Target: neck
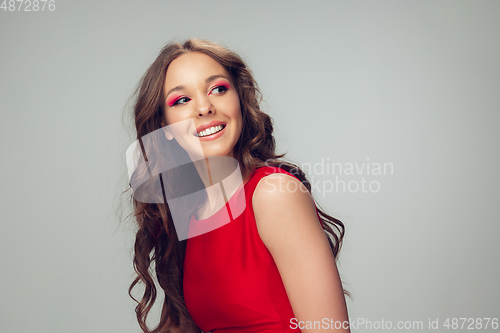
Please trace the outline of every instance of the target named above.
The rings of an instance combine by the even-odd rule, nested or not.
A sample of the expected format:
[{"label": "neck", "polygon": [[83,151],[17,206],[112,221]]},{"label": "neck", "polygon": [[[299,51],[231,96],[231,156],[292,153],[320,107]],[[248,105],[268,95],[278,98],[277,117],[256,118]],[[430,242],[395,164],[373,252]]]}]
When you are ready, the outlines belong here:
[{"label": "neck", "polygon": [[201,179],[205,186],[208,200],[197,212],[198,217],[210,216],[225,205],[242,184],[242,177],[238,162],[234,158],[223,156],[216,156],[207,158],[193,162]]}]

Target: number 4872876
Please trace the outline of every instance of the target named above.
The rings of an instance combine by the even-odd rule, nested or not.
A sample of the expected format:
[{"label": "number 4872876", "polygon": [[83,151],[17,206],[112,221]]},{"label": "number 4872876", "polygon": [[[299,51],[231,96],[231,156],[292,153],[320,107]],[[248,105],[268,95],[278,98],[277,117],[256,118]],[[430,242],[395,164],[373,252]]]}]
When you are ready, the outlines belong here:
[{"label": "number 4872876", "polygon": [[9,12],[18,11],[23,11],[27,12],[32,11],[45,11],[46,9],[50,11],[55,11],[55,0],[3,0],[1,6],[0,4],[0,9],[4,11],[11,11]]}]

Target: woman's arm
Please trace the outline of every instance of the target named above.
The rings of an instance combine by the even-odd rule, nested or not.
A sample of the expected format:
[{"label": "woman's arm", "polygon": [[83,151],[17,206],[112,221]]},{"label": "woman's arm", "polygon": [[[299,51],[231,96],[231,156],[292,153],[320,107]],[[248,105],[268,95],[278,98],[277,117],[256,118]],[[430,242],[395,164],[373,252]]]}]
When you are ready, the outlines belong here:
[{"label": "woman's arm", "polygon": [[[325,327],[324,320],[331,323],[348,321],[347,309],[339,275],[333,255],[326,236],[317,217],[313,198],[302,183],[292,176],[277,173],[264,177],[258,184],[255,190],[252,201],[259,235],[272,255],[279,271],[294,313],[298,321],[307,322],[319,321]],[[350,332],[349,328],[333,331],[329,323],[330,329],[302,329],[302,332],[321,332],[325,331]]]}]

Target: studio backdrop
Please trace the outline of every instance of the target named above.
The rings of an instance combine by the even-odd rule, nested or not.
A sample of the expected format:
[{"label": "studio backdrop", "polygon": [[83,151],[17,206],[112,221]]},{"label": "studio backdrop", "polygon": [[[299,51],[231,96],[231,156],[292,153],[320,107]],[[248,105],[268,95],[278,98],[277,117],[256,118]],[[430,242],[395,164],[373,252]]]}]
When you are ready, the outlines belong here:
[{"label": "studio backdrop", "polygon": [[315,198],[325,211],[344,222],[347,231],[338,264],[345,288],[353,294],[347,301],[353,332],[393,331],[465,331],[471,327],[480,332],[497,332],[500,313],[499,265],[500,141],[500,1],[31,1],[0,1],[0,133],[1,157],[0,190],[0,332],[56,333],[140,332],[134,313],[135,304],[126,292],[134,277],[132,262],[134,228],[130,213],[127,167],[124,153],[135,139],[131,114],[131,97],[140,78],[166,43],[195,37],[217,42],[241,54],[252,70],[263,94],[262,109],[273,117],[278,151],[303,168],[310,180]]}]

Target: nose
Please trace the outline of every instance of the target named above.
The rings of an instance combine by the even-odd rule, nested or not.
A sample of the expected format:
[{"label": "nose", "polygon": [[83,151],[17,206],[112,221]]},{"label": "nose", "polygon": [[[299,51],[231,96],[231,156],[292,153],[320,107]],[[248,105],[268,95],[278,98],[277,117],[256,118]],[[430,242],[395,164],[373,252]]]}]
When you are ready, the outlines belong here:
[{"label": "nose", "polygon": [[210,100],[208,96],[200,96],[198,99],[198,103],[197,103],[195,112],[196,112],[197,117],[201,117],[206,116],[210,114],[215,114],[215,109]]}]

